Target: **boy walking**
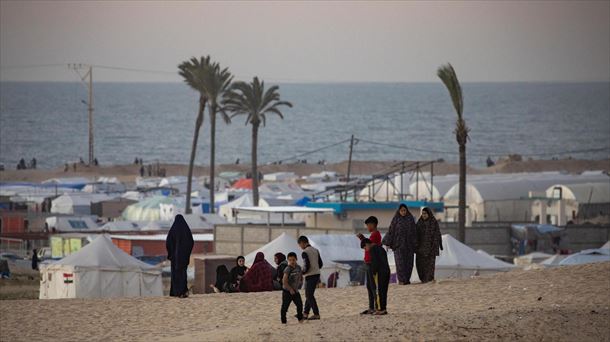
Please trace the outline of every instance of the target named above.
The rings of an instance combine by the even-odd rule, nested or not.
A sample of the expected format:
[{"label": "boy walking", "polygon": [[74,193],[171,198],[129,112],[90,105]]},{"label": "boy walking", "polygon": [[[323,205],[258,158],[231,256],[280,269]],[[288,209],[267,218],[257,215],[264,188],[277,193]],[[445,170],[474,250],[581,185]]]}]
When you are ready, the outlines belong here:
[{"label": "boy walking", "polygon": [[371,259],[370,267],[373,277],[374,282],[376,285],[376,292],[377,294],[376,299],[377,309],[374,314],[377,315],[386,315],[387,313],[386,307],[387,301],[387,295],[390,277],[390,270],[387,258],[387,253],[383,248],[371,242],[371,240],[365,238],[361,242],[361,247],[368,251]]},{"label": "boy walking", "polygon": [[[366,270],[366,285],[368,294],[369,304],[368,309],[360,313],[362,314],[373,314],[381,308],[376,307],[376,286],[371,268],[371,259],[370,252],[365,250],[364,255],[364,259]],[[381,240],[382,240],[380,232],[377,229],[378,223],[378,219],[374,216],[370,216],[365,220],[365,224],[370,234],[369,240],[374,244],[381,246]],[[365,236],[359,233],[357,236],[361,241],[365,239]]]},{"label": "boy walking", "polygon": [[303,306],[300,294],[298,291],[299,286],[302,281],[302,272],[301,268],[297,263],[297,255],[293,252],[289,252],[287,259],[287,264],[283,271],[282,284],[282,295],[281,318],[281,322],[286,325],[287,321],[286,315],[291,302],[295,304],[297,312],[296,316],[300,323],[303,321]]},{"label": "boy walking", "polygon": [[[314,295],[317,285],[320,281],[320,270],[323,266],[319,251],[310,245],[307,236],[300,236],[297,241],[303,251],[302,256],[304,264],[303,270],[303,274],[305,278],[305,293],[306,299],[304,309],[304,318],[310,320],[319,320],[320,318],[318,306]],[[310,308],[313,312],[313,316],[309,317]]]}]

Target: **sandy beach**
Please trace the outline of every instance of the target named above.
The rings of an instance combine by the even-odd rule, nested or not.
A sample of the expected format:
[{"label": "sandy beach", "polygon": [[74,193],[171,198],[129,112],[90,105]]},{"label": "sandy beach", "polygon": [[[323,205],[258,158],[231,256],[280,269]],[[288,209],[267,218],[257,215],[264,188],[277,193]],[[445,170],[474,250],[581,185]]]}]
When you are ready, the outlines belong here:
[{"label": "sandy beach", "polygon": [[431,340],[447,341],[462,340],[590,341],[610,341],[610,263],[601,263],[542,270],[518,271],[467,280],[447,280],[432,284],[405,286],[391,285],[389,292],[388,316],[359,316],[366,303],[366,290],[364,286],[341,289],[321,289],[316,292],[323,320],[299,324],[292,318],[284,328],[279,321],[280,293],[194,295],[187,299],[163,298],[111,299],[89,300],[78,299],[62,300],[20,300],[0,301],[0,340],[5,341],[39,341],[43,340],[64,341],[88,340],[95,341],[293,341]]},{"label": "sandy beach", "polygon": [[[115,177],[124,182],[133,182],[139,174],[139,165],[129,164],[92,167],[77,165],[76,173],[71,169],[65,173],[62,167],[54,169],[16,170],[12,168],[0,172],[0,181],[14,181],[38,182],[57,177],[97,177],[102,176]],[[558,171],[573,173],[580,173],[584,171],[597,170],[610,171],[610,160],[588,160],[564,159],[562,160],[525,160],[521,161],[507,160],[501,160],[492,167],[468,168],[468,174],[533,172]],[[259,169],[263,174],[277,172],[293,172],[299,176],[303,176],[322,171],[333,171],[346,175],[348,161],[344,161],[324,165],[304,164],[259,165]],[[352,161],[352,175],[371,175],[384,172],[398,161]],[[458,165],[445,162],[436,162],[434,166],[434,175],[458,174]],[[166,169],[166,176],[188,175],[188,165],[170,164],[160,164],[160,167]],[[217,166],[217,172],[232,171],[249,172],[251,167],[247,164],[227,164]],[[207,176],[209,171],[207,166],[197,165],[194,170],[194,176]],[[421,172],[429,172],[429,167],[424,167]]]}]

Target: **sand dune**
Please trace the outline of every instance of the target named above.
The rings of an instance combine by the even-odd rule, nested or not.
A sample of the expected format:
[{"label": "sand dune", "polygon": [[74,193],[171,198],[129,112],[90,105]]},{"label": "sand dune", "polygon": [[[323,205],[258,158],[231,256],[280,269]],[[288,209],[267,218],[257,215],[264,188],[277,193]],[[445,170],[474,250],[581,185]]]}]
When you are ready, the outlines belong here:
[{"label": "sand dune", "polygon": [[226,341],[298,341],[431,340],[469,340],[610,341],[610,263],[604,263],[545,270],[519,271],[462,281],[444,281],[433,284],[405,286],[391,285],[389,293],[389,316],[363,317],[358,314],[366,305],[366,291],[364,287],[318,290],[317,295],[321,308],[322,320],[299,324],[293,318],[285,328],[279,322],[280,293],[228,294],[196,295],[186,299],[165,298],[96,300],[24,300],[0,301],[0,341],[80,341],[84,340],[97,341]]}]

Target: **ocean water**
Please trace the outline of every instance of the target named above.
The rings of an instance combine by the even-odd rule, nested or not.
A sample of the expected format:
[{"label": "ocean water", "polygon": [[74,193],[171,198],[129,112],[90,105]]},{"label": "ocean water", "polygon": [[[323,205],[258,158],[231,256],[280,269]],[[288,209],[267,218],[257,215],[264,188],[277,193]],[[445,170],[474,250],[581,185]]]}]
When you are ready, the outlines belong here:
[{"label": "ocean water", "polygon": [[[360,160],[457,160],[457,147],[453,132],[456,116],[446,89],[438,83],[280,84],[281,98],[293,102],[294,108],[284,110],[284,120],[271,114],[259,133],[259,163],[266,163],[289,158],[329,145],[337,145],[300,157],[314,163],[323,159],[330,162],[346,160],[348,156],[349,142],[337,143],[349,139],[353,133],[360,141],[355,145],[353,158]],[[601,159],[610,155],[610,83],[463,83],[464,103],[464,116],[471,131],[471,141],[467,144],[468,164],[481,167],[488,155],[495,156],[516,153],[535,158],[567,157]],[[95,153],[101,164],[131,163],[137,155],[148,162],[188,163],[199,95],[182,83],[94,83],[94,110]],[[87,106],[80,101],[88,99],[86,88],[78,83],[0,83],[0,163],[13,169],[20,158],[37,158],[39,167],[50,168],[82,158],[87,161]],[[217,125],[217,163],[230,163],[250,160],[251,127],[245,125],[245,117],[236,117],[229,126],[220,121]],[[201,132],[197,157],[197,164],[207,164],[209,156],[209,120],[206,116]]]}]

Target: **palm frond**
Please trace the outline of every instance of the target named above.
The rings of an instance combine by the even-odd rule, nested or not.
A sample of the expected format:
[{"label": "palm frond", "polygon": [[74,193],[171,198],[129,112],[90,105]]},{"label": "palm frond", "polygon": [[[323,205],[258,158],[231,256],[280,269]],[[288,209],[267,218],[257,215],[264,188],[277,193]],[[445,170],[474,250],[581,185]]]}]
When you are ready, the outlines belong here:
[{"label": "palm frond", "polygon": [[449,63],[438,68],[437,75],[442,81],[445,85],[448,90],[452,100],[453,105],[459,118],[462,118],[463,110],[463,100],[461,87],[454,69],[450,63]]}]

